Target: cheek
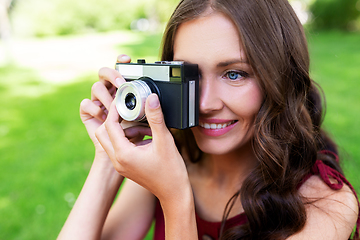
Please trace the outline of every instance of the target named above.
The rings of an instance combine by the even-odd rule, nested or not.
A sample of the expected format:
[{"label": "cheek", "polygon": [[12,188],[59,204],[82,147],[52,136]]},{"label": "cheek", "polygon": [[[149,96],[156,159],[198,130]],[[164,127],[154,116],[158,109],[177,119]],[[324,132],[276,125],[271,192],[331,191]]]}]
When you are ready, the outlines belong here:
[{"label": "cheek", "polygon": [[241,91],[235,91],[231,94],[229,94],[231,105],[235,107],[234,108],[233,110],[236,114],[245,119],[254,120],[259,111],[263,101],[263,95],[259,87],[255,83],[251,83],[250,85],[245,88],[241,89]]},{"label": "cheek", "polygon": [[257,86],[254,91],[250,94],[248,101],[249,106],[251,106],[251,111],[256,114],[258,113],[263,102],[263,95],[259,88]]}]

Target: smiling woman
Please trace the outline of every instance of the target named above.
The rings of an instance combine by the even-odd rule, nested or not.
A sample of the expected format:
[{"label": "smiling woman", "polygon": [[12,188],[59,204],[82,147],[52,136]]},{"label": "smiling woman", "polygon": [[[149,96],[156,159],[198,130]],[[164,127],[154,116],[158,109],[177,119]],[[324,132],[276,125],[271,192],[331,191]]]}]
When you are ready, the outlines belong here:
[{"label": "smiling woman", "polygon": [[[351,233],[358,220],[359,206],[357,198],[350,184],[342,174],[335,144],[322,129],[322,102],[315,83],[309,78],[309,59],[306,41],[302,26],[287,0],[243,0],[239,1],[223,0],[182,0],[175,10],[164,33],[162,61],[183,61],[198,65],[200,84],[200,125],[186,130],[169,130],[166,126],[157,94],[150,94],[146,101],[145,111],[149,127],[139,126],[125,129],[112,101],[115,90],[125,82],[120,73],[112,69],[102,68],[99,72],[100,82],[93,84],[92,99],[82,100],[80,114],[96,150],[94,163],[81,193],[58,239],[73,237],[100,238],[141,239],[155,218],[154,239],[291,239],[358,239],[358,228],[352,238]],[[115,196],[124,177],[128,178],[121,193],[110,211]],[[118,62],[130,62],[130,57],[120,54]],[[144,135],[152,135],[152,140],[142,140]]]},{"label": "smiling woman", "polygon": [[178,29],[174,44],[174,59],[198,64],[201,78],[200,85],[201,90],[200,99],[200,104],[201,114],[199,122],[200,126],[192,129],[193,134],[200,149],[205,152],[219,155],[235,151],[240,155],[245,152],[242,145],[246,145],[252,139],[254,124],[254,120],[260,108],[263,101],[263,95],[246,57],[238,32],[233,22],[223,14],[210,11],[201,17],[182,24]]}]

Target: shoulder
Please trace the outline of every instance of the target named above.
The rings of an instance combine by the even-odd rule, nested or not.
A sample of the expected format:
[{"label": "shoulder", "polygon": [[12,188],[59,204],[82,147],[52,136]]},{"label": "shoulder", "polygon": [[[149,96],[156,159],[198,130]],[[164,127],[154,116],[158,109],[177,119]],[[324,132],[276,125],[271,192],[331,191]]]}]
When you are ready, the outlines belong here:
[{"label": "shoulder", "polygon": [[[302,196],[309,199],[322,199],[328,201],[336,201],[336,202],[340,201],[345,204],[351,206],[358,208],[357,198],[356,197],[348,185],[344,184],[342,188],[338,190],[331,189],[318,175],[313,175],[300,187],[299,191]],[[329,180],[335,183],[336,179],[331,179]]]},{"label": "shoulder", "polygon": [[[307,219],[304,229],[289,239],[293,240],[305,237],[308,239],[348,239],[357,221],[359,208],[357,199],[350,187],[345,184],[340,190],[332,190],[318,175],[311,176],[300,188],[299,192],[302,197],[305,204]],[[335,179],[331,179],[331,181],[336,181]]]},{"label": "shoulder", "polygon": [[[338,190],[331,189],[318,175],[313,175],[301,186],[299,190],[300,194],[304,199],[304,203],[309,203],[309,208],[312,204],[318,207],[324,207],[324,210],[328,210],[328,212],[340,212],[344,213],[349,212],[349,215],[354,217],[356,222],[358,214],[358,201],[356,197],[348,185],[344,184],[342,188]],[[335,179],[330,181],[336,181]]]}]

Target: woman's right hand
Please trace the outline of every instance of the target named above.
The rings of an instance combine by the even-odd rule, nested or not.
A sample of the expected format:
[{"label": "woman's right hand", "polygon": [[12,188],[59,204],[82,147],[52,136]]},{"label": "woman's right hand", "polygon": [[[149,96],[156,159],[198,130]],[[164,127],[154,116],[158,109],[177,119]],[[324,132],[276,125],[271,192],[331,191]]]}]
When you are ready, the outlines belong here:
[{"label": "woman's right hand", "polygon": [[[100,239],[100,236],[111,236],[126,239],[130,236],[136,239],[145,234],[152,222],[155,203],[155,199],[153,195],[141,187],[129,181],[126,182],[115,204],[113,203],[124,178],[114,167],[108,155],[100,144],[95,136],[95,131],[100,128],[108,117],[108,112],[113,101],[116,90],[125,80],[116,70],[108,68],[102,68],[99,72],[99,81],[94,84],[91,90],[91,99],[85,99],[81,102],[80,111],[80,117],[86,128],[90,137],[94,143],[96,151],[95,158],[87,178],[79,196],[57,239]],[[126,138],[137,146],[147,142],[142,140],[144,135],[151,135],[151,131],[148,127],[140,126],[136,126],[123,131]],[[130,58],[125,55],[120,55],[117,61],[123,63],[130,62]],[[133,232],[129,226],[129,222],[137,226],[137,231]],[[108,213],[112,206],[114,206],[112,212]]]},{"label": "woman's right hand", "polygon": [[[95,146],[96,154],[103,154],[107,155],[95,136],[95,132],[98,127],[103,124],[107,117],[108,111],[113,100],[115,96],[116,90],[125,80],[119,72],[114,69],[104,67],[100,69],[98,74],[99,76],[99,81],[93,84],[91,91],[91,99],[85,99],[81,102],[80,107],[80,116],[82,121],[85,126],[88,133]],[[118,55],[117,62],[123,63],[127,63],[131,61],[130,57],[126,55]]]}]

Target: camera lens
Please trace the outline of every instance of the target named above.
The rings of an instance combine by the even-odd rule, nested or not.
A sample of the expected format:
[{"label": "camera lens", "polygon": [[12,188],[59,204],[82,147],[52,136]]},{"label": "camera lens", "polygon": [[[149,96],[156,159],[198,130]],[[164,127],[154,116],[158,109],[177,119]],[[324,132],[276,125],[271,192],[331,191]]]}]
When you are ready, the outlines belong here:
[{"label": "camera lens", "polygon": [[152,93],[150,88],[147,83],[141,80],[133,80],[135,81],[124,82],[118,89],[116,95],[116,107],[119,114],[124,120],[129,121],[141,121],[145,119],[145,108],[146,98]]},{"label": "camera lens", "polygon": [[128,93],[125,98],[125,103],[126,107],[130,110],[133,110],[136,106],[136,98],[134,94],[132,93]]}]

